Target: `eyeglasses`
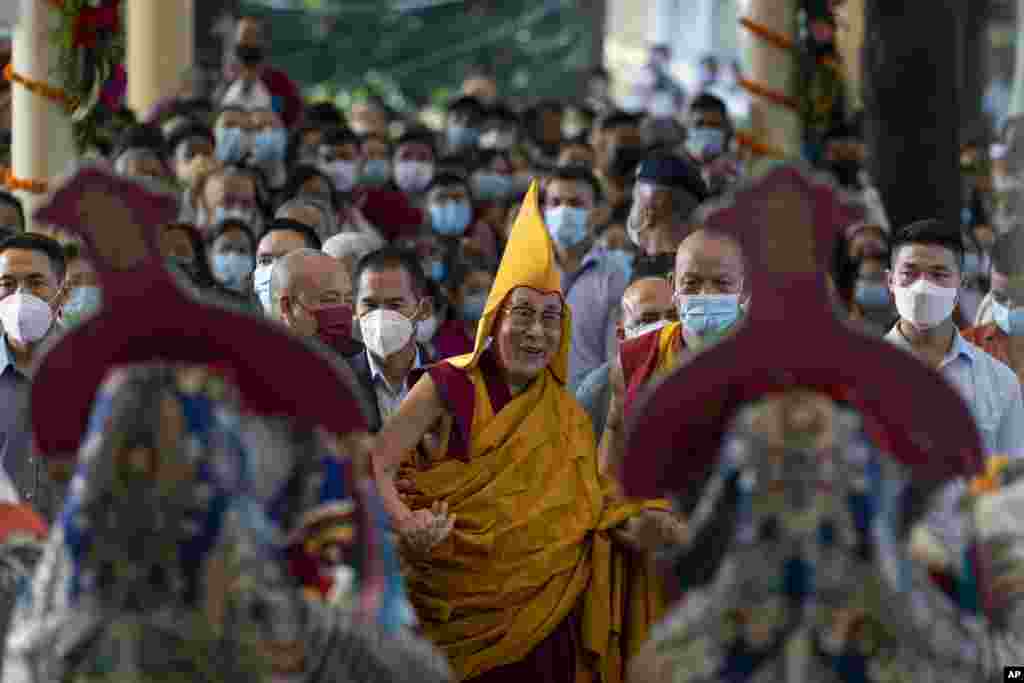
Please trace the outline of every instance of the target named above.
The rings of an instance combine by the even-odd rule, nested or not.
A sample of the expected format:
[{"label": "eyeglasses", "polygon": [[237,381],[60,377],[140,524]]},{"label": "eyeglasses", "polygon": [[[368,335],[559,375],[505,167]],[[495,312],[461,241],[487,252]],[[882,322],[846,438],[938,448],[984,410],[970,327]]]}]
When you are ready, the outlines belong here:
[{"label": "eyeglasses", "polygon": [[561,329],[563,315],[561,311],[544,310],[540,312],[529,306],[506,307],[504,311],[513,327],[520,330],[530,329],[539,316],[541,326],[547,331],[557,331]]}]

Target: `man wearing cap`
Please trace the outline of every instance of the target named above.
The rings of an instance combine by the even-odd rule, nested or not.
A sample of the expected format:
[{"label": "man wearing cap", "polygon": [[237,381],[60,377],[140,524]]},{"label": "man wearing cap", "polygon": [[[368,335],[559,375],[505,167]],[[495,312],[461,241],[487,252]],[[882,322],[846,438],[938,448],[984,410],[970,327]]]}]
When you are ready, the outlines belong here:
[{"label": "man wearing cap", "polygon": [[[534,184],[519,213],[481,319],[473,352],[431,366],[380,433],[373,458],[377,486],[400,539],[410,593],[424,634],[445,652],[458,680],[477,683],[594,681],[623,683],[625,661],[646,638],[649,623],[659,618],[660,599],[647,552],[684,541],[686,528],[666,508],[667,501],[638,501],[621,498],[613,481],[598,470],[591,422],[566,388],[573,310],[564,304],[559,275]],[[402,497],[394,486],[400,468],[416,491]]]}]

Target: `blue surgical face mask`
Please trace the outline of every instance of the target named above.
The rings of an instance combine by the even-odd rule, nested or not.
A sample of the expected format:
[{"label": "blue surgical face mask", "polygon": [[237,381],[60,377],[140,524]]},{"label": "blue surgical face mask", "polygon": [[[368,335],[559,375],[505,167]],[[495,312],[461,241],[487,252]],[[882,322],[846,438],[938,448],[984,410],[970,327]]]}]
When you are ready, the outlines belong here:
[{"label": "blue surgical face mask", "polygon": [[512,194],[512,180],[511,176],[494,173],[480,173],[473,177],[473,182],[475,197],[483,201],[503,200]]},{"label": "blue surgical face mask", "polygon": [[93,286],[81,286],[72,290],[69,296],[62,306],[60,320],[62,325],[67,328],[78,325],[85,319],[94,315],[99,311],[102,301],[102,293],[99,287]]},{"label": "blue surgical face mask", "polygon": [[431,205],[430,212],[432,229],[439,234],[446,236],[460,236],[464,234],[469,226],[472,216],[472,209],[469,201],[445,201],[444,203]]},{"label": "blue surgical face mask", "polygon": [[251,255],[235,252],[219,252],[214,254],[211,263],[213,273],[218,281],[234,291],[243,292],[249,275],[253,272],[254,260]]},{"label": "blue surgical face mask", "polygon": [[998,327],[1009,336],[1019,336],[1024,335],[1024,308],[1018,307],[1011,309],[1004,305],[994,301],[992,305],[993,318]]},{"label": "blue surgical face mask", "polygon": [[866,310],[881,310],[890,309],[893,304],[887,287],[883,282],[859,281],[856,286],[854,298],[856,303],[862,308]]},{"label": "blue surgical face mask", "polygon": [[270,281],[273,268],[273,264],[258,265],[254,270],[253,283],[254,289],[260,301],[264,311],[268,314],[271,310],[272,304],[270,296]]},{"label": "blue surgical face mask", "polygon": [[988,273],[982,273],[982,257],[980,253],[968,251],[964,253],[964,259],[963,272],[965,276],[969,277]]},{"label": "blue surgical face mask", "polygon": [[477,322],[482,318],[488,296],[487,292],[483,292],[465,297],[459,308],[459,317],[464,321],[473,322]]},{"label": "blue surgical face mask", "polygon": [[425,269],[429,277],[433,282],[440,283],[444,282],[447,275],[447,268],[445,262],[442,260],[436,260],[429,263]]},{"label": "blue surgical face mask", "polygon": [[740,316],[739,296],[735,294],[715,295],[682,295],[676,294],[675,299],[680,320],[686,330],[704,346],[718,340],[736,323]]},{"label": "blue surgical face mask", "polygon": [[687,151],[698,160],[710,159],[720,156],[724,151],[726,139],[725,131],[718,128],[700,126],[691,129],[688,133],[686,144]]},{"label": "blue surgical face mask", "polygon": [[223,163],[235,163],[241,160],[248,150],[248,134],[239,127],[218,127],[215,132],[216,146],[216,158]]},{"label": "blue surgical face mask", "polygon": [[387,184],[391,178],[392,170],[391,163],[387,160],[379,159],[365,161],[360,181],[363,185],[378,186]]},{"label": "blue surgical face mask", "polygon": [[635,254],[624,250],[616,249],[606,251],[608,259],[624,272],[626,277],[625,281],[629,283],[632,279],[633,267],[635,260]]},{"label": "blue surgical face mask", "polygon": [[544,216],[546,225],[550,236],[557,245],[563,248],[572,248],[587,240],[589,212],[587,209],[572,207],[563,205],[558,207],[545,209]]},{"label": "blue surgical face mask", "polygon": [[446,134],[449,147],[455,150],[461,150],[476,147],[480,137],[480,131],[475,128],[455,124],[448,126]]},{"label": "blue surgical face mask", "polygon": [[255,165],[263,166],[283,162],[286,153],[287,141],[287,132],[282,128],[272,128],[257,133],[252,139],[252,158]]}]

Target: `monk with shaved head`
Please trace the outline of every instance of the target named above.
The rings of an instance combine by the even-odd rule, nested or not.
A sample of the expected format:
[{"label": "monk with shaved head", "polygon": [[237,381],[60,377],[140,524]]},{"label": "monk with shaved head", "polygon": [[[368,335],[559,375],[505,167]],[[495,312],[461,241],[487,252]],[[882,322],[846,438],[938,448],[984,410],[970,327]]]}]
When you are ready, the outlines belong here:
[{"label": "monk with shaved head", "polygon": [[299,336],[308,337],[316,336],[323,342],[347,358],[361,349],[351,336],[354,314],[352,281],[349,272],[340,262],[328,255],[314,249],[302,248],[291,252],[280,258],[274,265],[270,280],[271,317],[283,323]]},{"label": "monk with shaved head", "polygon": [[746,299],[743,255],[739,244],[729,236],[701,228],[688,236],[679,246],[676,255],[672,287],[672,300],[678,317],[677,321],[623,342],[611,371],[612,397],[600,451],[602,465],[619,464],[625,449],[624,425],[634,400],[651,381],[668,375],[690,356],[700,352],[732,332],[742,316],[742,306]]},{"label": "monk with shaved head", "polygon": [[622,299],[620,326],[620,339],[624,340],[633,339],[666,326],[678,319],[673,297],[672,285],[668,279],[660,277],[647,277],[635,281],[627,288]]}]

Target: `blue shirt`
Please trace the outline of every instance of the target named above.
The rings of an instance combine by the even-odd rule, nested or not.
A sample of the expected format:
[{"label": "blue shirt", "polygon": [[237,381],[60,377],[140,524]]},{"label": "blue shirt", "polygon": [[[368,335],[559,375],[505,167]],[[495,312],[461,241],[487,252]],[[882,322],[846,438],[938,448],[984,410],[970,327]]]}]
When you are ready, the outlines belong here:
[{"label": "blue shirt", "polygon": [[628,285],[626,273],[608,256],[605,250],[596,247],[586,255],[577,271],[571,274],[562,273],[561,286],[572,317],[572,335],[569,356],[569,376],[567,384],[573,387],[586,375],[610,359],[617,350],[616,329],[622,297]]},{"label": "blue shirt", "polygon": [[[1024,456],[1024,401],[1019,380],[1013,370],[981,349],[964,340],[958,331],[954,330],[953,344],[938,369],[957,390],[967,405],[976,423],[986,456],[1001,454],[1016,457]],[[959,509],[959,502],[965,491],[965,481],[958,479],[948,485],[937,500],[927,518],[927,527],[952,553],[956,561],[963,556],[967,537],[963,514]],[[913,352],[909,342],[896,325],[886,336],[887,340],[900,347]]]}]

